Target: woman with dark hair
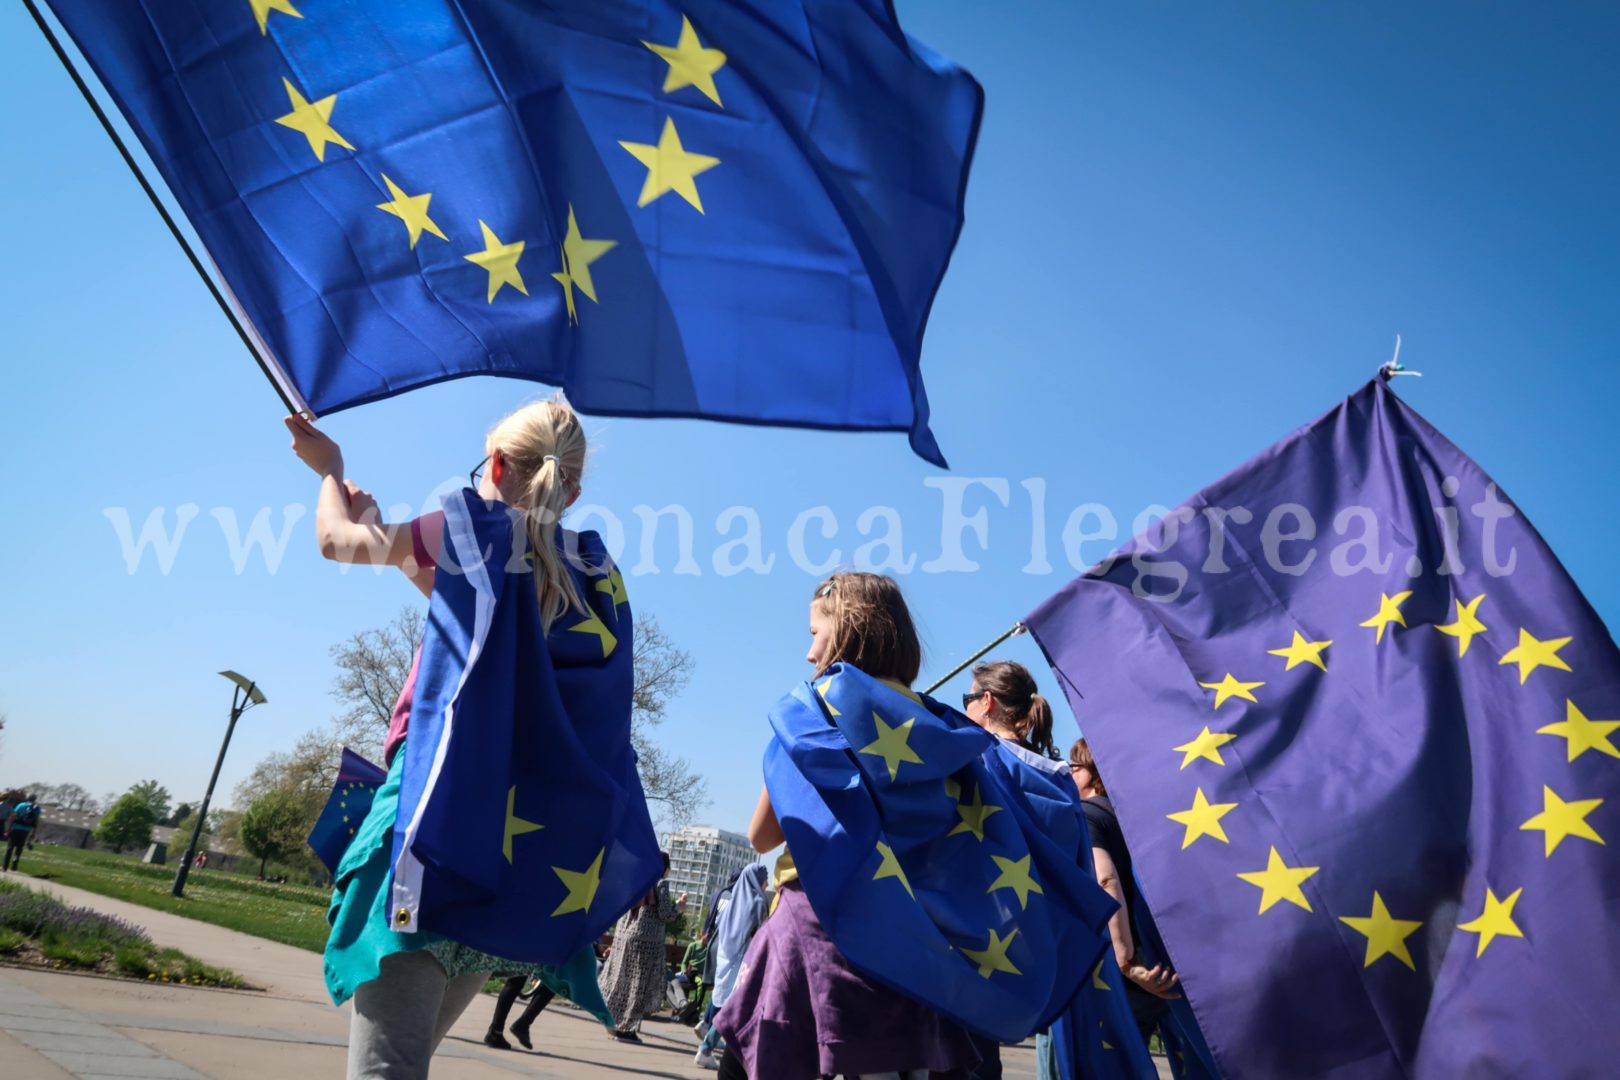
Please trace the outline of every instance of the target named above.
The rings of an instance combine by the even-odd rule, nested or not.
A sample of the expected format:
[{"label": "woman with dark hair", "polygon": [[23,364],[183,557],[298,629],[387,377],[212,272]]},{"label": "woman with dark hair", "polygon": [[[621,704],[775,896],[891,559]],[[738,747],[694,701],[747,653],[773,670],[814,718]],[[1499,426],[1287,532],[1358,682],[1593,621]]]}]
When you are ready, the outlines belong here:
[{"label": "woman with dark hair", "polygon": [[1058,757],[1053,740],[1053,713],[1048,702],[1038,691],[1035,679],[1025,666],[1012,660],[981,663],[973,668],[973,685],[963,697],[963,710],[968,717],[991,733],[1048,759],[1056,761]]},{"label": "woman with dark hair", "polygon": [[[1047,700],[1039,693],[1035,679],[1025,666],[1014,661],[993,661],[973,667],[971,688],[963,696],[963,712],[974,722],[1013,749],[1012,760],[1055,779],[1061,779],[1066,771],[1058,759],[1053,740],[1053,713]],[[971,1080],[1001,1080],[1002,1070],[999,1044],[975,1033],[972,1037],[981,1058],[981,1065],[973,1072]]]},{"label": "woman with dark hair", "polygon": [[1150,968],[1138,959],[1130,901],[1135,892],[1131,860],[1108,794],[1086,740],[1082,737],[1071,746],[1068,765],[1082,800],[1087,826],[1091,836],[1094,869],[1099,884],[1120,906],[1110,920],[1108,930],[1120,971],[1125,977],[1126,997],[1143,1040],[1147,1041],[1169,1009],[1165,999],[1181,996],[1175,990],[1179,978],[1164,964]]},{"label": "woman with dark hair", "polygon": [[[600,976],[600,986],[605,1000],[616,1021],[614,1036],[621,1042],[641,1042],[637,1032],[644,1018],[657,1010],[664,998],[667,982],[667,970],[664,943],[668,925],[674,922],[685,909],[688,897],[684,892],[672,903],[667,878],[662,879],[620,919],[615,929],[612,950]],[[670,862],[667,852],[663,855],[664,871],[667,876]]]}]

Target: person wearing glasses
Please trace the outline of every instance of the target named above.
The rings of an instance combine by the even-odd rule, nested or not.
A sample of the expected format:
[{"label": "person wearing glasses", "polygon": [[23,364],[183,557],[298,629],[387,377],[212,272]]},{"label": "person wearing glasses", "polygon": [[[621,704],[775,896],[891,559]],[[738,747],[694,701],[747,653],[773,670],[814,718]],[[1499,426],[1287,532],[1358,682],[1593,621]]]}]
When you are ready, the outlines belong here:
[{"label": "person wearing glasses", "polygon": [[[612,1015],[599,995],[595,954],[588,947],[563,966],[551,968],[495,958],[434,933],[395,933],[388,923],[392,844],[405,756],[399,752],[407,737],[421,647],[395,709],[384,748],[389,774],[338,867],[329,917],[332,927],[325,951],[325,982],[336,1005],[353,998],[348,1067],[349,1080],[425,1080],[434,1050],[492,974],[546,976],[546,983],[566,987],[573,1000],[611,1026]],[[573,547],[581,538],[559,527],[563,512],[580,495],[587,441],[577,415],[559,398],[529,404],[502,419],[484,439],[485,455],[469,476],[470,484],[485,501],[504,503],[523,517],[542,634],[550,637],[566,611],[580,608],[587,578]],[[432,596],[445,528],[443,512],[429,513],[404,525],[381,522],[374,497],[346,478],[339,446],[303,417],[287,417],[293,452],[321,478],[315,528],[323,556],[342,563],[398,566],[424,595]],[[626,680],[624,708],[628,713],[631,689]]]},{"label": "person wearing glasses", "polygon": [[[979,726],[1000,739],[1011,760],[1065,786],[1071,781],[1064,763],[1058,760],[1053,740],[1053,714],[1049,702],[1039,693],[1035,678],[1025,666],[1012,660],[981,663],[973,668],[971,688],[962,695],[962,712]],[[973,1033],[972,1038],[982,1060],[971,1076],[971,1080],[999,1080],[1002,1075],[1000,1044]]]},{"label": "person wearing glasses", "polygon": [[1071,746],[1068,765],[1081,798],[1091,839],[1094,868],[1099,885],[1120,905],[1107,927],[1118,967],[1126,979],[1126,997],[1145,1043],[1170,1009],[1165,1000],[1181,996],[1175,989],[1180,978],[1164,964],[1149,967],[1138,958],[1130,902],[1137,896],[1131,861],[1117,818],[1087,741],[1082,737]]},{"label": "person wearing glasses", "polygon": [[1058,757],[1053,740],[1053,714],[1049,703],[1038,691],[1035,679],[1025,665],[1012,661],[983,662],[972,669],[973,680],[970,690],[962,695],[963,712],[978,725],[1003,740],[1015,744],[1040,757],[1055,762]]}]

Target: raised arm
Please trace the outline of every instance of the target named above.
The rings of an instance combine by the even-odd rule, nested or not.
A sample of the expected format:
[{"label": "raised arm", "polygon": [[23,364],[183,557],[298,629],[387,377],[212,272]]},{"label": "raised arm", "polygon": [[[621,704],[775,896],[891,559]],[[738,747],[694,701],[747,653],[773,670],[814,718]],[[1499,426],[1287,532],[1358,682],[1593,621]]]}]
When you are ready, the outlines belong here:
[{"label": "raised arm", "polygon": [[345,479],[342,452],[334,441],[301,416],[291,415],[285,419],[295,454],[321,478],[316,513],[316,533],[321,552],[328,559],[351,564],[390,565],[401,568],[422,592],[431,594],[432,567],[418,567],[410,525],[382,523],[374,497]]}]

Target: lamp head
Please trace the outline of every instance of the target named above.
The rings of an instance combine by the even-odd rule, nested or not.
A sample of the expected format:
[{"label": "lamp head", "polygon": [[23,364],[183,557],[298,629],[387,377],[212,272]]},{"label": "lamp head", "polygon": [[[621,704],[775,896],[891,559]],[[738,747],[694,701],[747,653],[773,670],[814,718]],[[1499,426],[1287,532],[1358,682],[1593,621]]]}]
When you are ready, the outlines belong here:
[{"label": "lamp head", "polygon": [[257,685],[238,673],[228,670],[218,673],[231,681],[247,694],[249,701],[254,705],[264,704],[267,699]]}]

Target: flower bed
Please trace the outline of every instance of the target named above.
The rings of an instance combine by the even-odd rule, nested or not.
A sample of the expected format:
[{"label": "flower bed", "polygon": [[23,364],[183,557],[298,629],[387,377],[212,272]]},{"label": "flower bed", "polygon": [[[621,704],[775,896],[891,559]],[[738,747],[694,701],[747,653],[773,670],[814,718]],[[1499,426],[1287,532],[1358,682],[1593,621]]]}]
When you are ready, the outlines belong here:
[{"label": "flower bed", "polygon": [[57,969],[88,971],[173,984],[237,988],[248,988],[239,976],[227,970],[211,967],[177,950],[157,947],[144,929],[129,922],[82,907],[69,906],[51,896],[16,884],[0,881],[0,958],[13,963]]}]

